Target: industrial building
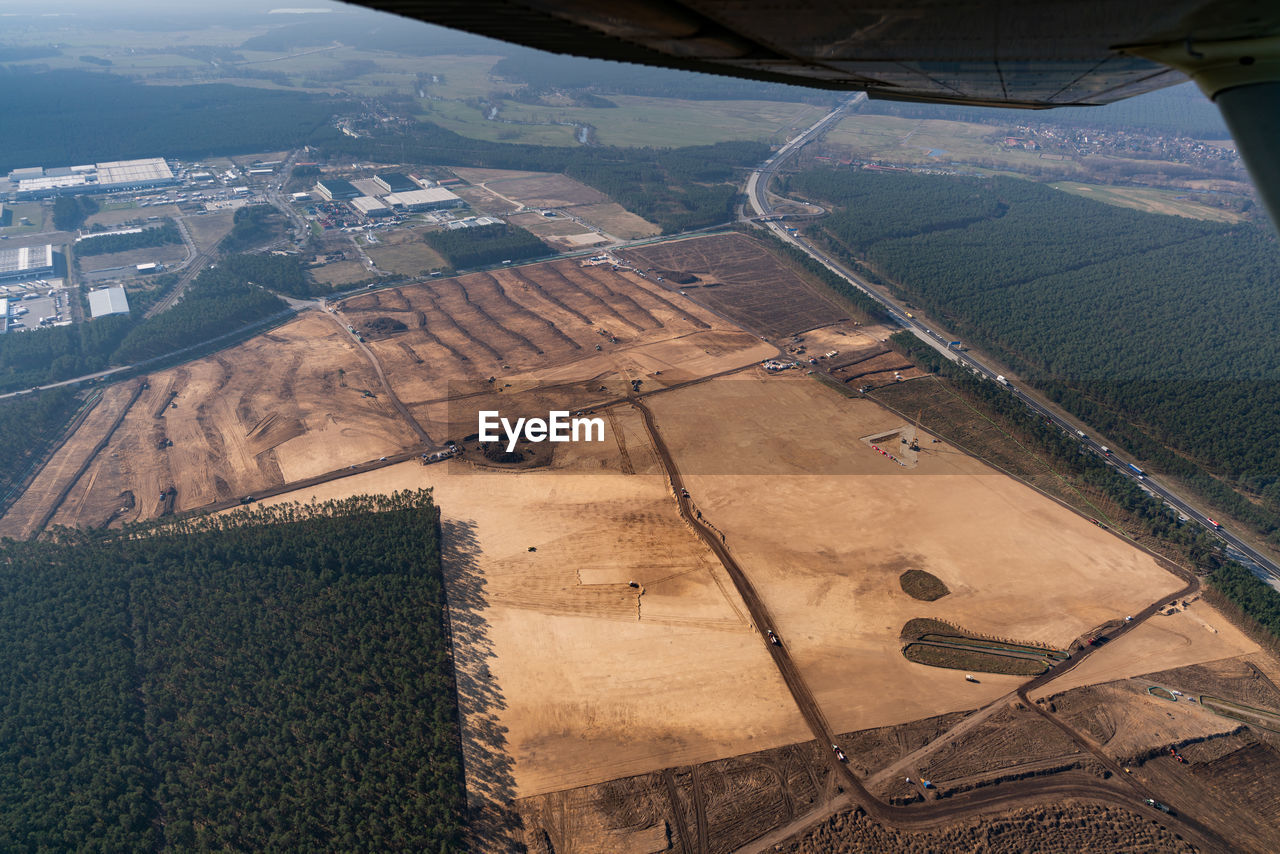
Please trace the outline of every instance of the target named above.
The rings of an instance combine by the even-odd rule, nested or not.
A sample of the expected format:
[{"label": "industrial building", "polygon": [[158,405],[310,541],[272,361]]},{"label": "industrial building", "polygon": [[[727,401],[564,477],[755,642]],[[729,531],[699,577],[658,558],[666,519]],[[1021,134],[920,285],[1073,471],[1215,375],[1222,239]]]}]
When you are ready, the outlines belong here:
[{"label": "industrial building", "polygon": [[366,217],[376,217],[389,215],[393,212],[382,202],[371,196],[360,196],[350,201],[350,204],[356,212]]},{"label": "industrial building", "polygon": [[53,245],[47,244],[43,246],[35,246],[0,250],[0,282],[15,282],[50,276],[54,273]]},{"label": "industrial building", "polygon": [[91,315],[94,319],[104,316],[119,314],[127,314],[130,310],[125,289],[121,286],[91,290],[88,294]]},{"label": "industrial building", "polygon": [[411,211],[433,210],[460,207],[464,202],[459,196],[443,188],[413,190],[401,193],[393,193],[383,197],[383,201],[390,206]]},{"label": "industrial building", "polygon": [[55,168],[31,167],[14,170],[8,174],[8,191],[19,198],[33,199],[56,195],[92,192],[111,192],[177,184],[178,180],[162,157],[136,160],[107,162]]},{"label": "industrial building", "polygon": [[418,189],[418,185],[408,177],[402,174],[396,173],[382,173],[374,176],[374,182],[389,192],[396,193],[410,191]]},{"label": "industrial building", "polygon": [[0,298],[0,333],[4,333],[8,331],[9,315],[9,300],[6,298]]},{"label": "industrial building", "polygon": [[351,200],[362,196],[361,192],[349,182],[341,179],[325,179],[316,183],[315,191],[319,196],[327,201],[344,200]]}]

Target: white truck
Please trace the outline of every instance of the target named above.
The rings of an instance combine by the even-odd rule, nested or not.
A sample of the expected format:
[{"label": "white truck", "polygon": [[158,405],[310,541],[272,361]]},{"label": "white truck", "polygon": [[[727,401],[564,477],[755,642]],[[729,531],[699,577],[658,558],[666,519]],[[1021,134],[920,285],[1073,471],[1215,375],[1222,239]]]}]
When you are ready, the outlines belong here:
[{"label": "white truck", "polygon": [[1002,385],[1006,386],[1009,384],[1006,378],[1002,375],[996,375],[996,382]]}]

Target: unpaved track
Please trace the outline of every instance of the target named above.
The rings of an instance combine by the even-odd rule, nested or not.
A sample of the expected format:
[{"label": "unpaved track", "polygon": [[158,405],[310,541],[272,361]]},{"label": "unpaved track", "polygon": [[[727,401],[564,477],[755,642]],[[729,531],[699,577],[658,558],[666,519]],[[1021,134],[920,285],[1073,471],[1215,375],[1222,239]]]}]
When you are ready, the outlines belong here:
[{"label": "unpaved track", "polygon": [[[441,449],[430,437],[397,396],[387,378],[380,362],[372,350],[365,343],[354,336],[350,336],[355,344],[363,351],[374,370],[387,396],[404,420],[418,436],[424,446],[424,451],[433,451]],[[333,312],[323,311],[341,328],[344,335],[351,335],[339,314],[336,308]]]},{"label": "unpaved track", "polygon": [[131,397],[102,438],[91,450],[77,470],[50,504],[46,511],[31,529],[30,540],[38,537],[54,516],[72,490],[109,442],[148,384],[138,379]]},{"label": "unpaved track", "polygon": [[[878,821],[904,828],[933,826],[981,812],[1005,810],[1029,801],[1069,798],[1098,801],[1137,812],[1180,831],[1203,850],[1229,852],[1236,849],[1214,831],[1189,816],[1185,805],[1172,804],[1178,815],[1169,816],[1142,803],[1142,799],[1164,800],[1128,775],[1096,745],[1062,721],[1029,701],[1026,693],[1047,683],[1085,661],[1093,647],[1088,647],[1073,658],[1023,685],[1017,693],[1024,703],[1058,727],[1076,743],[1099,759],[1113,775],[1113,781],[1040,778],[981,788],[916,807],[893,807],[875,798],[846,764],[838,761],[829,747],[837,741],[815,698],[784,645],[770,644],[767,633],[774,623],[759,594],[727,548],[722,536],[697,518],[692,498],[683,496],[683,479],[656,425],[653,414],[638,396],[628,400],[640,413],[647,432],[675,493],[680,515],[721,562],[745,604],[754,625],[768,649],[795,702],[827,758],[828,765],[850,793],[850,800]],[[1200,586],[1194,579],[1184,589],[1149,606],[1110,635],[1114,641],[1156,613],[1164,603],[1190,594]]]}]

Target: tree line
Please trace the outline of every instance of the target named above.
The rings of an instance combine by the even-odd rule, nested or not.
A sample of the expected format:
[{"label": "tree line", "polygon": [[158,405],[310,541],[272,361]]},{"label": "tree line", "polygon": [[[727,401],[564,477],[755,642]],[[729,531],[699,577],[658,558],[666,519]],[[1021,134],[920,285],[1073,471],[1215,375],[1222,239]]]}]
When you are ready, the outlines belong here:
[{"label": "tree line", "polygon": [[292,505],[164,526],[131,526],[117,533],[60,531],[54,541],[0,544],[0,668],[0,848],[6,851],[367,850],[459,851],[465,811],[457,709],[440,565],[438,513],[427,490],[302,507]]},{"label": "tree line", "polygon": [[[1070,411],[1116,440],[1152,467],[1178,475],[1227,512],[1280,541],[1280,380],[1280,339],[1271,320],[1280,312],[1280,250],[1272,233],[1252,224],[1230,226],[1111,207],[1018,179],[889,174],[850,170],[817,170],[793,177],[791,187],[841,208],[821,225],[816,238],[847,259],[882,275],[902,297],[924,308],[962,338],[989,350]],[[915,214],[922,225],[915,234],[902,230]]]},{"label": "tree line", "polygon": [[156,227],[146,228],[139,232],[123,234],[111,234],[98,236],[76,243],[75,250],[77,256],[87,256],[127,251],[134,249],[182,243],[182,237],[175,223],[170,219],[166,219],[164,223]]}]

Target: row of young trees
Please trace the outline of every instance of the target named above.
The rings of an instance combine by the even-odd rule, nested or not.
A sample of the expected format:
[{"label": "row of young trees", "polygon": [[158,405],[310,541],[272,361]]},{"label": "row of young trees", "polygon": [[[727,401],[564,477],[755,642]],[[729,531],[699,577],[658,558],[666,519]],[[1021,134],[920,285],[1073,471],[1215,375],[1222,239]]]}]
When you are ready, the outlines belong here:
[{"label": "row of young trees", "polygon": [[436,510],[427,491],[301,507],[278,508],[164,527],[133,527],[115,534],[65,532],[59,542],[5,543],[0,549],[0,771],[0,849],[7,851],[369,850],[458,851],[465,810],[456,701],[445,616]]},{"label": "row of young trees", "polygon": [[[1253,224],[1230,226],[1111,207],[1013,178],[966,179],[951,177],[820,170],[793,177],[792,187],[842,208],[822,225],[831,249],[891,280],[900,293],[946,323],[957,335],[990,350],[1053,398],[1154,466],[1184,478],[1230,513],[1280,539],[1280,382],[1280,339],[1271,320],[1280,312],[1280,253],[1274,235]],[[918,234],[903,233],[914,215],[922,222]]]}]

